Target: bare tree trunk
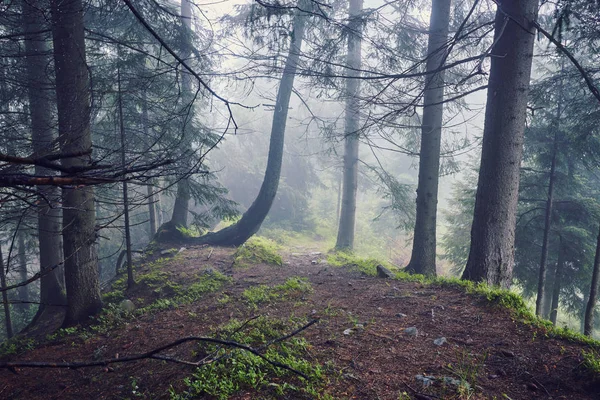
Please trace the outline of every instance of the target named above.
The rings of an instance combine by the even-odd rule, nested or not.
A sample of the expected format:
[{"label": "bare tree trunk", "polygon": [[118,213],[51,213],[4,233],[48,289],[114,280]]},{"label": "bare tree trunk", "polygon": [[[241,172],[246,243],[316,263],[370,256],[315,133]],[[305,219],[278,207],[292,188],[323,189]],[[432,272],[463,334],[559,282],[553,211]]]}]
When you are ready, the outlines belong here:
[{"label": "bare tree trunk", "polygon": [[[497,10],[495,24],[495,44],[492,51],[490,77],[489,79],[481,162],[471,234],[471,245],[468,261],[462,278],[474,281],[481,281],[507,288],[511,286],[514,263],[514,243],[520,167],[522,153],[527,104],[535,35],[531,24],[536,18],[538,7],[538,0],[505,0],[499,3],[502,8]],[[530,27],[531,31],[527,31],[523,26]]]},{"label": "bare tree trunk", "polygon": [[305,21],[307,17],[306,13],[298,11],[294,19],[293,28],[289,53],[287,57],[277,95],[272,125],[267,165],[264,179],[257,198],[237,223],[214,233],[209,233],[199,238],[190,238],[189,241],[196,244],[231,245],[240,245],[257,232],[269,211],[277,192],[281,172],[286,124],[289,104],[305,31]]},{"label": "bare tree trunk", "polygon": [[564,258],[564,252],[562,240],[562,237],[559,237],[559,241],[560,241],[558,253],[558,258],[555,271],[553,291],[552,292],[552,300],[550,314],[550,321],[556,326],[558,312],[560,291],[561,287],[561,283],[565,261]]},{"label": "bare tree trunk", "polygon": [[[135,284],[133,273],[130,225],[129,209],[128,192],[128,186],[126,181],[124,181],[122,189],[123,195],[124,219],[125,239],[126,245],[127,267],[127,273],[128,277],[127,284],[128,289],[131,289]],[[120,126],[121,156],[121,162],[124,169],[126,166],[126,142],[124,122],[121,86],[120,68],[118,67],[117,71],[118,77],[118,102]]]},{"label": "bare tree trunk", "polygon": [[600,271],[600,230],[598,236],[592,276],[590,289],[590,293],[588,299],[585,312],[584,323],[584,334],[591,337],[593,332],[594,322],[594,313],[598,295],[598,287]]},{"label": "bare tree trunk", "polygon": [[[177,183],[177,191],[171,219],[171,222],[174,227],[187,227],[188,219],[190,197],[190,183],[188,178],[182,178]],[[192,48],[191,37],[191,29],[192,13],[190,0],[181,0],[181,18],[184,30],[182,37],[183,43],[182,59],[186,59],[190,57]],[[193,107],[190,107],[190,114],[186,119],[185,125],[182,130],[183,139],[182,142],[183,150],[187,151],[191,150],[192,142],[187,125],[191,124],[193,111]],[[182,73],[182,98],[184,103],[191,101],[191,92],[192,88],[191,81],[191,76],[187,73]]]},{"label": "bare tree trunk", "polygon": [[[406,269],[410,272],[436,276],[436,229],[441,139],[443,118],[444,72],[440,71],[428,75],[425,82],[423,118],[419,159],[419,173],[416,204],[417,204],[413,245],[411,259]],[[430,29],[428,45],[428,55],[426,68],[428,72],[436,71],[441,67],[446,58],[445,48],[447,44],[451,4],[451,0],[433,0],[430,21]]]},{"label": "bare tree trunk", "polygon": [[[540,266],[538,281],[538,290],[536,304],[536,315],[541,316],[542,302],[545,296],[546,266],[548,254],[549,239],[552,221],[552,217],[554,194],[555,174],[559,140],[560,138],[559,132],[560,126],[560,117],[562,113],[561,95],[562,87],[562,79],[559,88],[559,96],[556,113],[556,118],[553,124],[554,130],[554,141],[553,146],[548,190],[545,213],[545,219]],[[564,68],[560,70],[563,72]]]},{"label": "bare tree trunk", "polygon": [[10,306],[8,298],[8,294],[5,288],[7,287],[6,276],[6,271],[3,260],[1,247],[0,249],[0,287],[2,290],[2,298],[5,317],[5,326],[7,338],[11,338],[14,334],[12,325],[11,316]]},{"label": "bare tree trunk", "polygon": [[346,91],[345,123],[344,140],[344,160],[342,194],[341,207],[336,245],[336,249],[343,250],[352,250],[354,245],[356,206],[356,199],[358,183],[358,164],[359,144],[360,112],[359,96],[360,92],[360,79],[362,28],[363,24],[361,17],[363,6],[363,0],[349,0],[348,33],[348,41],[347,46],[348,50],[346,64],[347,68]]},{"label": "bare tree trunk", "polygon": [[[19,228],[19,232],[17,233],[18,239],[18,265],[19,281],[22,282],[26,281],[28,279],[27,258],[26,250],[25,237],[26,232]],[[30,301],[29,290],[28,284],[19,288],[18,289],[18,299],[24,302],[18,306],[18,310],[22,313],[24,313],[29,309],[30,305],[28,302]]]},{"label": "bare tree trunk", "polygon": [[[59,134],[59,141],[63,154],[81,154],[81,156],[65,158],[61,162],[64,167],[78,167],[90,165],[92,147],[90,129],[90,89],[85,54],[83,15],[83,5],[81,0],[51,0],[52,24],[53,35]],[[64,325],[67,326],[76,324],[99,311],[102,307],[99,287],[98,270],[98,260],[96,246],[94,191],[92,187],[79,187],[77,188],[63,188],[63,248],[65,259],[65,277],[68,305]]]},{"label": "bare tree trunk", "polygon": [[[55,137],[54,132],[54,122],[52,117],[53,103],[51,96],[51,83],[45,72],[50,60],[51,50],[45,33],[41,33],[47,28],[46,16],[42,13],[43,8],[37,0],[22,1],[23,9],[23,22],[25,31],[26,69],[33,152],[36,157],[40,157],[52,151]],[[40,280],[40,305],[33,322],[38,321],[45,311],[53,313],[59,310],[55,305],[65,305],[66,299],[62,285],[64,267],[56,268],[49,273],[43,272],[62,263],[61,218],[59,192],[58,188],[50,186],[39,186],[38,190],[40,194],[37,210],[40,270],[43,274]],[[40,166],[35,166],[35,174],[39,176],[49,175],[54,172]]]},{"label": "bare tree trunk", "polygon": [[[151,241],[157,231],[157,215],[156,198],[154,191],[153,179],[151,179],[146,186],[147,190],[148,207],[149,219],[149,226],[150,232],[149,236]],[[145,86],[142,90],[142,106],[141,123],[143,131],[144,136],[148,137],[149,133],[148,126],[148,115],[147,92]]]}]

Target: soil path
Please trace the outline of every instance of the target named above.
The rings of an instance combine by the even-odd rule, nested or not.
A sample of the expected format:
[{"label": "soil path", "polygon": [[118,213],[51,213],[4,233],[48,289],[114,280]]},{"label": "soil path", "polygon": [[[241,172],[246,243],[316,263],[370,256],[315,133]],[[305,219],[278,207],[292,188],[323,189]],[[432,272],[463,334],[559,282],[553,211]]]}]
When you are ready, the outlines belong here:
[{"label": "soil path", "polygon": [[[328,266],[324,255],[308,249],[296,249],[285,257],[284,266],[258,264],[243,268],[233,268],[233,249],[201,247],[187,249],[165,267],[177,282],[186,282],[204,270],[213,269],[232,276],[232,281],[219,291],[205,295],[198,301],[169,309],[145,314],[122,324],[117,329],[87,337],[77,334],[40,344],[36,349],[12,356],[11,360],[64,361],[99,359],[140,353],[185,336],[209,336],[219,326],[234,318],[244,320],[258,314],[285,319],[291,315],[320,319],[319,323],[300,334],[311,344],[307,356],[320,364],[334,366],[335,372],[329,375],[329,386],[326,390],[333,398],[372,399],[571,399],[600,399],[599,388],[581,366],[581,351],[586,346],[548,337],[541,331],[516,321],[509,311],[456,289],[370,277],[351,269]],[[169,398],[169,387],[182,391],[184,378],[192,374],[192,367],[153,360],[144,360],[98,368],[0,370],[0,399],[90,399]],[[251,286],[281,284],[291,277],[307,278],[314,290],[299,297],[277,299],[261,305],[257,310],[243,302],[242,292]],[[192,353],[195,345],[184,345],[170,352],[170,356],[186,358]],[[248,390],[239,392],[234,398],[246,399],[265,398],[263,393]],[[472,390],[453,386],[452,379],[468,383]],[[139,289],[128,297],[132,299],[151,295]],[[416,376],[434,377],[432,386],[424,386],[423,379]],[[227,295],[229,302],[221,301]]]}]

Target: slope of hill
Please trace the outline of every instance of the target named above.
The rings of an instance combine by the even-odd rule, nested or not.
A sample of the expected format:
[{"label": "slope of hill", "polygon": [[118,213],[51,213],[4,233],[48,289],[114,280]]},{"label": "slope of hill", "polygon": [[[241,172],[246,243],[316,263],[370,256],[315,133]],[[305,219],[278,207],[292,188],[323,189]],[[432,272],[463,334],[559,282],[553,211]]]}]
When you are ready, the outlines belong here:
[{"label": "slope of hill", "polygon": [[[516,312],[478,294],[469,294],[459,286],[373,277],[376,263],[322,254],[308,249],[296,249],[280,258],[258,240],[239,250],[207,247],[193,247],[178,251],[148,253],[136,268],[137,287],[124,291],[124,279],[116,281],[104,300],[112,304],[90,325],[17,340],[4,347],[3,362],[96,363],[96,367],[71,364],[74,368],[53,368],[46,363],[34,368],[21,366],[0,369],[0,399],[169,399],[213,398],[254,399],[258,398],[389,399],[600,399],[600,375],[592,371],[598,355],[596,344],[558,338],[543,325],[528,323]],[[151,352],[168,344],[163,351]],[[340,268],[337,264],[355,264]],[[252,354],[249,349],[266,358]]]}]

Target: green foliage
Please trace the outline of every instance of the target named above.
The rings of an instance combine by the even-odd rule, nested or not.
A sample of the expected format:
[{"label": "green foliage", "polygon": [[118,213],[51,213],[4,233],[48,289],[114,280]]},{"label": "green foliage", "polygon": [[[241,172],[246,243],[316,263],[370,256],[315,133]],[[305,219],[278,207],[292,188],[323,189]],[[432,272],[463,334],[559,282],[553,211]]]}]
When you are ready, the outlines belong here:
[{"label": "green foliage", "polygon": [[303,295],[303,294],[312,292],[312,287],[306,278],[292,277],[286,280],[285,283],[271,287],[264,285],[254,286],[245,290],[242,294],[242,296],[249,305],[254,308],[258,308],[258,305],[282,298],[291,298]]},{"label": "green foliage", "polygon": [[1,343],[0,344],[0,358],[5,356],[18,354],[22,352],[34,349],[37,343],[34,339],[21,336],[18,335],[14,337]]},{"label": "green foliage", "polygon": [[176,228],[183,236],[183,237],[190,238],[198,237],[202,236],[205,232],[206,231],[195,226],[188,227],[180,226]]},{"label": "green foliage", "polygon": [[376,269],[378,264],[390,269],[394,270],[397,268],[388,262],[379,260],[372,258],[364,259],[356,256],[354,253],[345,251],[338,251],[327,255],[327,264],[338,267],[349,267],[371,276],[375,276],[377,273]]},{"label": "green foliage", "polygon": [[[309,345],[304,339],[292,338],[290,340],[270,346],[263,354],[270,360],[284,364],[307,375],[309,380],[297,376],[284,369],[279,368],[248,352],[240,349],[226,348],[213,345],[203,346],[202,352],[221,360],[198,368],[192,376],[184,381],[187,388],[181,395],[171,389],[171,399],[179,400],[208,394],[218,399],[226,399],[240,390],[253,388],[261,391],[261,398],[280,398],[292,396],[296,392],[312,398],[329,398],[322,393],[326,383],[322,367],[318,364],[312,363],[305,358]],[[218,330],[217,337],[251,346],[256,348],[284,335],[299,327],[304,321],[280,320],[262,316],[248,322],[233,320]]]},{"label": "green foliage", "polygon": [[102,294],[102,298],[104,303],[117,303],[121,301],[125,298],[125,295],[123,290],[112,290],[114,291],[104,293]]},{"label": "green foliage", "polygon": [[600,377],[600,354],[592,349],[592,350],[588,351],[582,350],[583,361],[583,366],[589,371],[595,374]]},{"label": "green foliage", "polygon": [[273,265],[283,265],[283,260],[280,254],[278,253],[279,247],[274,241],[262,237],[254,236],[244,244],[238,248],[234,254],[234,265],[241,267],[249,266],[250,264],[263,263]]}]

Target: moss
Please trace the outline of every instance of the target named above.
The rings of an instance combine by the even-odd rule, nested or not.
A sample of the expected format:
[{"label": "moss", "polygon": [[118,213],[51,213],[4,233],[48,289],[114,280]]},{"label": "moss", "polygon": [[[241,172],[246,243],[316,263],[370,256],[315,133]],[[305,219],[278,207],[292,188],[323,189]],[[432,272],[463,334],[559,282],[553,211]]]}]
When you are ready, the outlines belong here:
[{"label": "moss", "polygon": [[272,286],[261,285],[252,287],[245,290],[242,295],[247,304],[254,308],[258,308],[258,305],[270,302],[281,298],[290,299],[301,296],[304,294],[312,292],[312,288],[307,279],[298,277],[290,277],[283,284]]},{"label": "moss", "polygon": [[[176,400],[200,396],[207,394],[218,399],[228,399],[238,391],[252,389],[259,390],[262,398],[272,399],[302,396],[312,398],[331,398],[324,393],[327,382],[322,366],[305,358],[310,345],[303,339],[294,337],[287,341],[272,345],[263,353],[268,359],[287,365],[307,375],[308,379],[291,374],[289,371],[275,367],[257,356],[243,350],[219,347],[212,345],[202,346],[196,355],[212,355],[212,359],[219,359],[219,362],[209,364],[197,369],[192,376],[184,380],[187,389],[181,395],[171,388],[171,398]],[[234,341],[257,348],[294,330],[307,321],[303,320],[279,320],[262,316],[248,322],[233,320],[218,329],[215,335],[220,338]]]},{"label": "moss", "polygon": [[377,273],[377,265],[382,265],[387,268],[395,270],[397,268],[388,262],[382,261],[372,258],[365,259],[357,256],[351,252],[345,251],[337,251],[329,254],[327,257],[327,264],[338,267],[348,267],[374,277]]},{"label": "moss", "polygon": [[122,290],[113,290],[113,291],[102,294],[102,298],[104,303],[117,303],[121,301],[125,298],[124,291]]},{"label": "moss", "polygon": [[240,267],[246,267],[252,264],[263,263],[273,265],[283,265],[283,260],[279,252],[279,246],[273,241],[262,237],[254,236],[248,240],[245,244],[239,247],[234,254],[234,265]]}]

